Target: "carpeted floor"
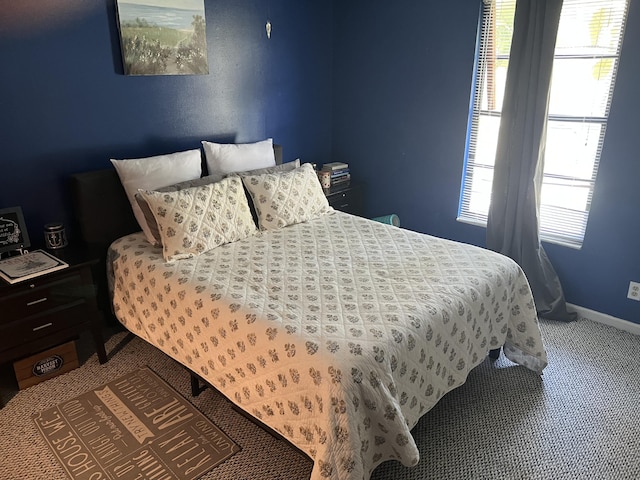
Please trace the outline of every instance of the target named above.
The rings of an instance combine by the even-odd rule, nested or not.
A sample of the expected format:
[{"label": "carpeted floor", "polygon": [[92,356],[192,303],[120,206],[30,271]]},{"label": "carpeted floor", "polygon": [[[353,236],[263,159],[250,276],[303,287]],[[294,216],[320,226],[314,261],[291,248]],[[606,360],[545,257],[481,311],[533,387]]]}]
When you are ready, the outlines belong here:
[{"label": "carpeted floor", "polygon": [[[640,337],[582,319],[570,324],[541,321],[550,363],[542,378],[502,357],[496,362],[486,361],[471,373],[466,384],[445,396],[434,409],[426,414],[412,432],[421,451],[420,465],[408,469],[395,462],[383,463],[373,474],[372,479],[416,480],[439,479],[455,480],[482,479],[640,479],[640,354]],[[202,480],[251,479],[305,479],[309,477],[311,461],[287,443],[274,438],[232,409],[224,398],[210,389],[195,398],[190,397],[189,379],[184,369],[152,347],[137,339],[128,342],[104,365],[99,365],[95,355],[90,354],[90,340],[82,338],[78,344],[82,367],[17,393],[7,370],[1,375],[0,392],[6,405],[0,412],[0,478],[4,480],[51,480],[64,478],[64,472],[37,434],[30,415],[144,365],[149,365],[242,446],[243,450],[204,476]],[[112,336],[107,345],[109,352],[125,338],[122,332]]]}]

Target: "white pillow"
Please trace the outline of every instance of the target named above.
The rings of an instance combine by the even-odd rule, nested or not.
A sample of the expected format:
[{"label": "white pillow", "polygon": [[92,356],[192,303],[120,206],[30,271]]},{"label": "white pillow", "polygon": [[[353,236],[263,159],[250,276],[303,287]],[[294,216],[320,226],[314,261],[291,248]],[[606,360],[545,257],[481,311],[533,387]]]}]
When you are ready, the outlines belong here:
[{"label": "white pillow", "polygon": [[273,140],[270,138],[259,142],[243,144],[221,144],[204,141],[202,143],[209,175],[224,175],[235,172],[245,171],[275,166],[275,156],[273,148]]},{"label": "white pillow", "polygon": [[139,189],[152,190],[180,182],[200,178],[202,171],[202,158],[200,149],[196,149],[176,153],[136,159],[110,159],[118,174],[131,205],[134,214],[148,241],[154,245],[155,240],[147,224],[143,213],[135,199],[135,195]]},{"label": "white pillow", "polygon": [[306,163],[296,169],[287,172],[269,173],[258,175],[247,175],[241,177],[246,188],[251,195],[258,219],[260,230],[274,230],[290,225],[307,221],[333,211],[329,204],[318,179],[317,175],[310,163]]},{"label": "white pillow", "polygon": [[169,262],[194,257],[223,244],[243,239],[257,232],[256,226],[251,215],[244,189],[239,177],[230,177],[216,183],[170,192],[161,192],[140,190],[139,194],[145,199],[158,224],[165,261]]}]

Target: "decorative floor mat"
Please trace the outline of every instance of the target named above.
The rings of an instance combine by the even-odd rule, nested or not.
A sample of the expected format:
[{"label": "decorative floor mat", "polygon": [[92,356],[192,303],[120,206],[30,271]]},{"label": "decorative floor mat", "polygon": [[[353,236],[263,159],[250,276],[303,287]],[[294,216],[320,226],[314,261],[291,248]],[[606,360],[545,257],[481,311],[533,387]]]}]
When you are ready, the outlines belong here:
[{"label": "decorative floor mat", "polygon": [[196,408],[149,368],[144,367],[33,416],[39,431],[72,480],[132,480],[141,478],[159,480],[195,480],[240,450],[239,446]]}]

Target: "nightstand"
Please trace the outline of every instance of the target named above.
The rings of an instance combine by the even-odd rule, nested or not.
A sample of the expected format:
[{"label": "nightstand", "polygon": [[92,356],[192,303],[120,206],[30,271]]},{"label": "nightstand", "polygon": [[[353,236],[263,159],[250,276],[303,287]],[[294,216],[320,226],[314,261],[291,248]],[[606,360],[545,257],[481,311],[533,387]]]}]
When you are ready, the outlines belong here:
[{"label": "nightstand", "polygon": [[105,363],[107,359],[102,333],[102,314],[96,306],[96,289],[91,268],[99,261],[81,248],[69,246],[61,250],[48,252],[68,263],[70,267],[14,284],[8,284],[0,280],[0,364],[16,360],[64,343],[86,330],[91,330],[100,363]]},{"label": "nightstand", "polygon": [[355,215],[363,216],[364,212],[363,189],[361,185],[356,183],[351,183],[346,186],[335,186],[328,189],[324,189],[325,194],[330,204],[334,209]]}]

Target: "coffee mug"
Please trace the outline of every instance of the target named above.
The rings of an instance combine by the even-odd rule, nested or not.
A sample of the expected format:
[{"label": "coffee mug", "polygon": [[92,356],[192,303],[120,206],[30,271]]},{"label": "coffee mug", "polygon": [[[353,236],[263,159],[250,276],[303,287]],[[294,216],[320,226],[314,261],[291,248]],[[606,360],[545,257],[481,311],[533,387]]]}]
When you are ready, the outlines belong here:
[{"label": "coffee mug", "polygon": [[328,189],[331,185],[331,173],[327,171],[319,171],[318,174],[319,178],[322,188]]}]

